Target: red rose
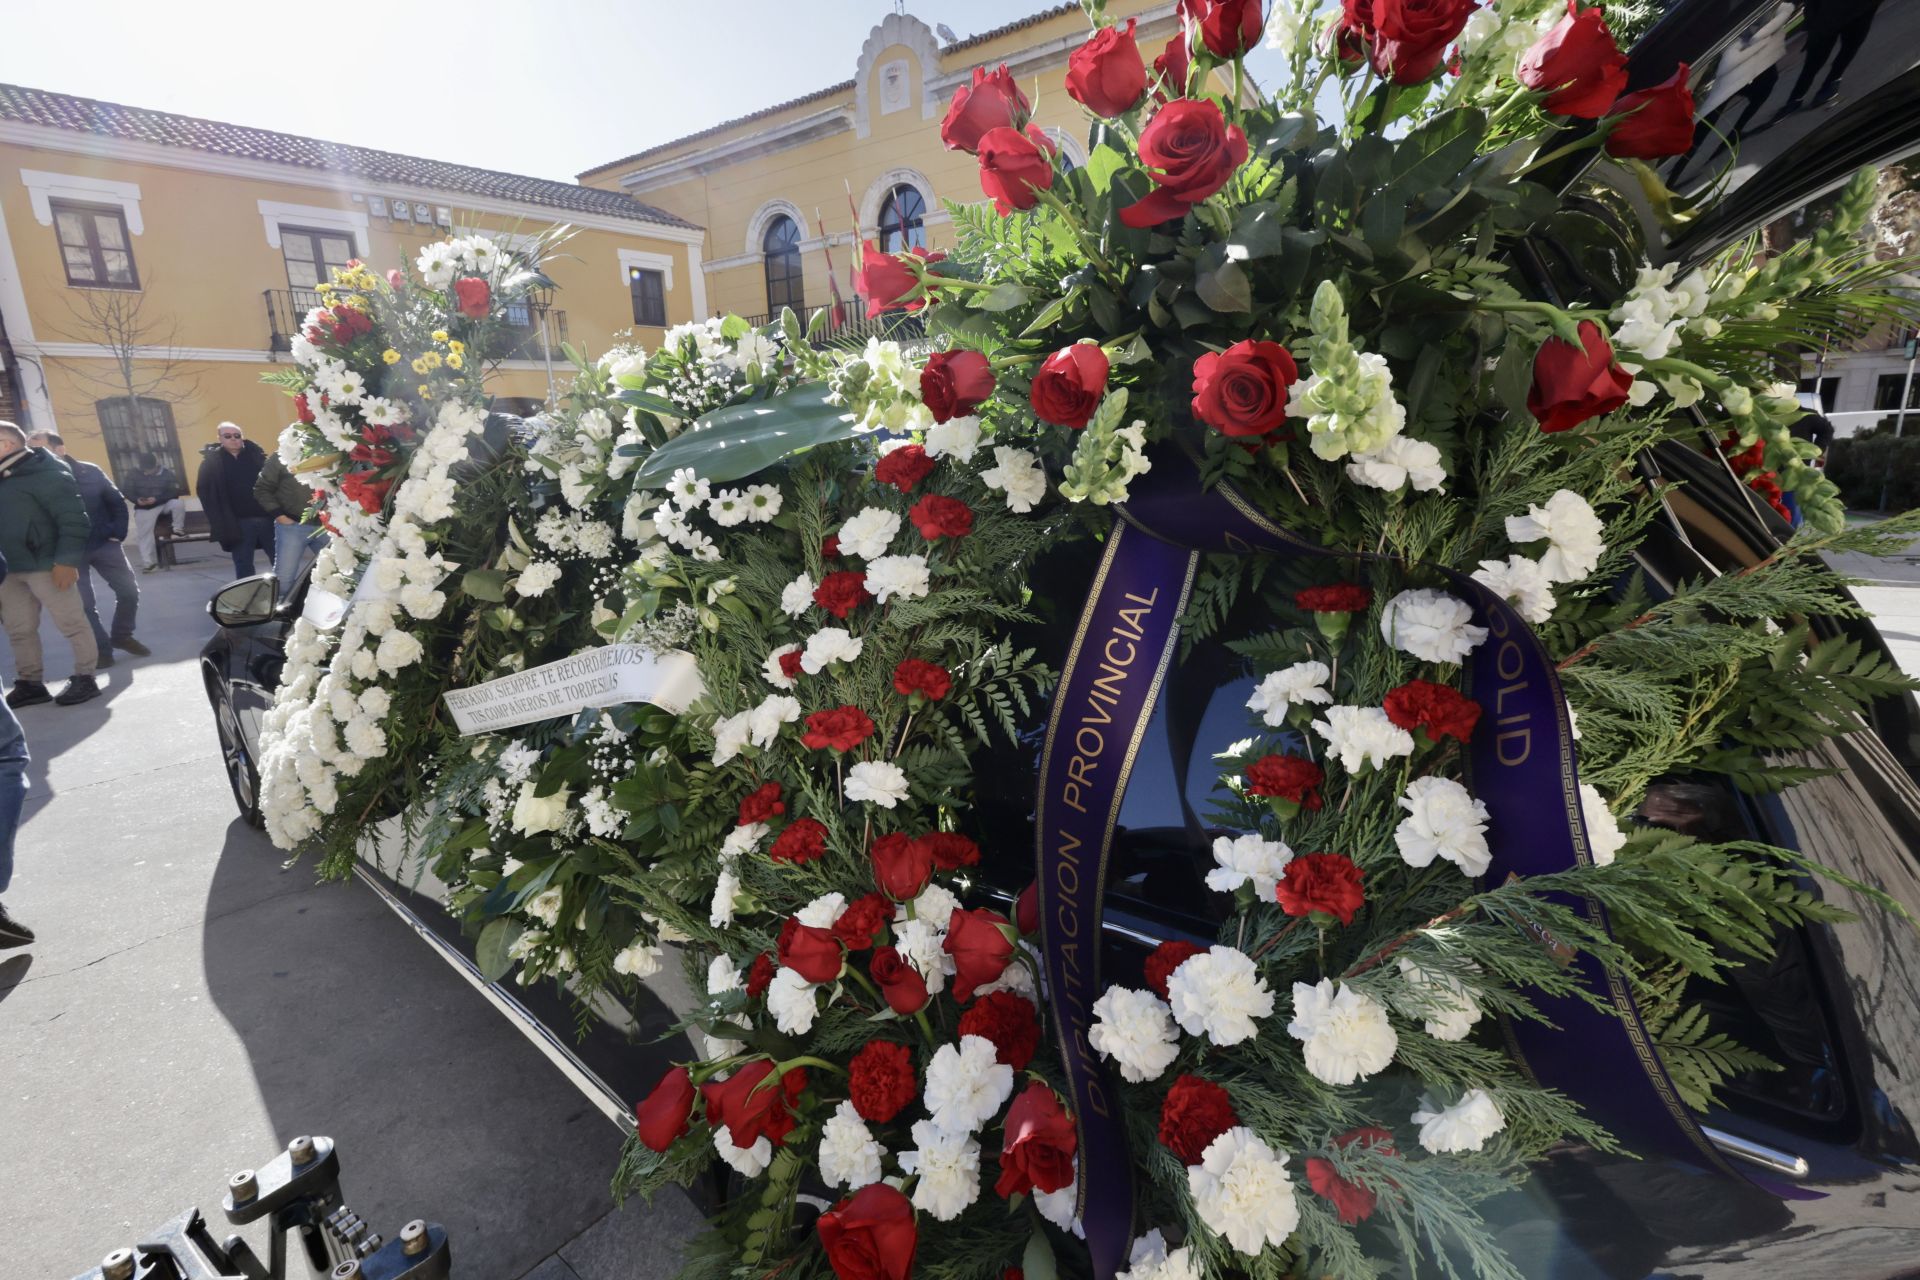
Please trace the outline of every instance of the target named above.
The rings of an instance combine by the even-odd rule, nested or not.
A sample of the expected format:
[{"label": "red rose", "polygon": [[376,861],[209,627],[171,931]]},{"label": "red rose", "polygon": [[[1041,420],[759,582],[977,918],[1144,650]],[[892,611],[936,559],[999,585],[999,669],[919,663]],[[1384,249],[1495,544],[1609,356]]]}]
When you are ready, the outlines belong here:
[{"label": "red rose", "polygon": [[1035,1080],[1014,1100],[1006,1113],[1000,1174],[994,1192],[1004,1198],[1035,1192],[1057,1192],[1072,1184],[1076,1175],[1077,1130],[1074,1123],[1048,1084]]},{"label": "red rose", "polygon": [[766,951],[757,955],[749,967],[745,990],[750,999],[757,999],[764,995],[774,976],[777,967],[771,954]]},{"label": "red rose", "polygon": [[1354,915],[1363,904],[1362,872],[1346,855],[1327,853],[1310,853],[1296,856],[1288,863],[1283,877],[1276,887],[1276,896],[1285,914],[1298,917],[1320,912],[1337,918],[1342,926],[1350,925]]},{"label": "red rose", "polygon": [[645,1146],[658,1153],[664,1153],[682,1136],[688,1132],[696,1092],[686,1068],[677,1066],[666,1072],[646,1098],[636,1106],[637,1134]]},{"label": "red rose", "polygon": [[935,462],[920,445],[907,444],[893,450],[879,460],[874,471],[874,478],[877,482],[894,486],[903,494],[910,493],[935,467]]},{"label": "red rose", "polygon": [[776,782],[769,782],[762,785],[752,793],[742,799],[739,806],[737,825],[744,826],[754,823],[764,823],[772,817],[784,814],[785,808],[782,798],[782,787]]},{"label": "red rose", "polygon": [[1384,699],[1384,707],[1390,722],[1409,732],[1419,729],[1431,741],[1438,742],[1443,736],[1451,736],[1463,743],[1468,742],[1481,714],[1480,704],[1451,687],[1415,678],[1389,692]]},{"label": "red rose", "polygon": [[1582,346],[1577,346],[1557,336],[1548,338],[1539,349],[1533,366],[1533,383],[1527,397],[1527,407],[1545,432],[1565,431],[1589,419],[1607,414],[1625,404],[1634,378],[1614,361],[1613,349],[1596,323],[1582,320],[1578,329]]},{"label": "red rose", "polygon": [[464,277],[453,282],[459,313],[471,319],[485,319],[489,313],[491,297],[490,287],[486,280],[476,277]]},{"label": "red rose", "polygon": [[935,866],[943,870],[953,871],[978,864],[980,858],[980,848],[972,839],[958,833],[942,832],[931,832],[918,838],[918,843],[925,847],[932,859]]},{"label": "red rose", "polygon": [[1681,62],[1672,76],[1661,84],[1626,95],[1616,102],[1610,119],[1614,125],[1606,137],[1605,151],[1616,158],[1655,159],[1687,153],[1693,146],[1695,103],[1687,82],[1691,67]]},{"label": "red rose", "polygon": [[1030,400],[1035,413],[1043,422],[1075,429],[1083,428],[1092,416],[1105,390],[1111,363],[1097,344],[1076,343],[1048,355],[1031,383]]},{"label": "red rose", "polygon": [[[1339,1176],[1332,1162],[1322,1157],[1309,1157],[1306,1162],[1307,1178],[1314,1192],[1333,1203],[1343,1224],[1352,1226],[1371,1216],[1376,1206],[1376,1196],[1373,1191]],[[1333,1145],[1344,1148],[1358,1142],[1387,1156],[1395,1155],[1390,1131],[1376,1126],[1352,1130],[1333,1139]]]},{"label": "red rose", "polygon": [[1022,996],[1009,991],[996,991],[982,997],[962,1014],[957,1024],[957,1035],[978,1035],[995,1045],[997,1061],[1009,1066],[1016,1072],[1025,1071],[1038,1048],[1040,1029],[1034,1005]]},{"label": "red rose", "polygon": [[293,398],[297,419],[302,423],[311,424],[315,421],[315,417],[310,407],[307,395],[303,393],[297,393]]},{"label": "red rose", "polygon": [[920,285],[919,278],[906,261],[909,256],[927,264],[944,259],[944,252],[929,253],[923,249],[911,248],[900,255],[883,253],[873,242],[867,242],[854,275],[855,293],[868,301],[869,316],[896,309],[918,310],[927,305],[928,297],[923,295],[907,300]]},{"label": "red rose", "polygon": [[1477,4],[1474,0],[1345,0],[1344,26],[1367,39],[1374,70],[1399,85],[1412,85],[1426,80],[1438,68],[1448,45],[1459,35]]},{"label": "red rose", "polygon": [[827,828],[820,822],[811,818],[799,818],[785,827],[774,840],[768,855],[774,861],[802,865],[824,856]]},{"label": "red rose", "polygon": [[995,128],[1010,127],[1017,130],[1024,128],[1031,111],[1031,104],[1003,64],[991,73],[983,67],[975,67],[971,85],[958,87],[940,129],[941,140],[950,149],[972,152],[977,150],[984,135]]},{"label": "red rose", "polygon": [[944,699],[951,688],[951,675],[943,666],[922,660],[909,658],[897,664],[893,677],[893,687],[898,694],[909,697],[917,695],[930,700]]},{"label": "red rose", "polygon": [[1183,30],[1170,39],[1163,52],[1154,59],[1153,67],[1159,79],[1155,95],[1161,102],[1186,97],[1191,65],[1187,33]]},{"label": "red rose", "polygon": [[917,897],[927,884],[933,871],[930,852],[903,833],[896,832],[879,836],[873,840],[870,852],[876,884],[895,901],[905,902]]},{"label": "red rose", "polygon": [[951,916],[943,950],[955,960],[956,972],[953,985],[955,999],[963,1003],[971,999],[975,988],[993,983],[1002,975],[1013,954],[1013,929],[1005,917],[989,909],[955,909]]},{"label": "red rose", "polygon": [[1065,81],[1068,94],[1098,116],[1112,117],[1124,114],[1138,103],[1146,88],[1146,69],[1135,39],[1136,19],[1129,18],[1124,30],[1116,25],[1101,28],[1070,56]]},{"label": "red rose", "polygon": [[1371,588],[1351,583],[1335,583],[1304,588],[1295,593],[1294,604],[1304,611],[1315,613],[1329,612],[1351,613],[1364,611],[1370,607],[1372,596]]},{"label": "red rose", "polygon": [[971,414],[993,394],[995,378],[990,362],[984,354],[969,348],[930,354],[920,376],[920,386],[923,400],[937,423]]},{"label": "red rose", "polygon": [[[917,1082],[910,1051],[904,1046],[890,1041],[874,1040],[861,1047],[848,1064],[848,1095],[862,1119],[875,1123],[888,1123],[917,1097]],[[893,949],[885,948],[876,953],[876,961]]]},{"label": "red rose", "polygon": [[1197,418],[1230,437],[1262,436],[1272,431],[1285,420],[1289,388],[1298,378],[1298,368],[1291,354],[1278,343],[1248,339],[1235,343],[1223,352],[1202,354],[1194,365],[1192,409]]},{"label": "red rose", "polygon": [[1029,126],[1025,132],[1009,127],[991,129],[980,139],[977,152],[980,180],[983,193],[994,201],[996,209],[1003,217],[1017,210],[1031,209],[1039,200],[1037,192],[1051,187],[1054,177],[1052,158],[1053,144],[1036,126]]},{"label": "red rose", "polygon": [[777,660],[779,668],[784,677],[790,680],[797,680],[803,673],[803,650],[797,644],[780,653]]},{"label": "red rose", "polygon": [[911,1276],[917,1243],[917,1227],[913,1205],[901,1191],[878,1181],[859,1190],[820,1216],[816,1226],[825,1254],[838,1280],[907,1280]]},{"label": "red rose", "polygon": [[1038,882],[1030,882],[1017,897],[1015,905],[1015,924],[1022,935],[1031,935],[1039,930]]},{"label": "red rose", "polygon": [[891,1009],[900,1016],[911,1016],[926,1006],[930,997],[925,979],[913,966],[904,961],[893,946],[876,948],[869,969],[870,974]]},{"label": "red rose", "polygon": [[893,920],[894,904],[883,894],[869,893],[849,904],[834,923],[831,931],[849,951],[862,951],[871,947],[876,934]]},{"label": "red rose", "polygon": [[763,1135],[778,1147],[796,1123],[790,1109],[806,1087],[807,1077],[803,1067],[788,1071],[777,1086],[759,1087],[774,1071],[775,1063],[761,1058],[740,1068],[725,1081],[710,1081],[701,1086],[709,1126],[727,1126],[729,1139],[736,1147],[750,1147]]},{"label": "red rose", "polygon": [[813,593],[814,602],[838,619],[844,620],[858,607],[872,601],[874,597],[865,586],[865,572],[848,570],[826,574]]},{"label": "red rose", "polygon": [[808,982],[817,984],[830,981],[840,976],[844,961],[842,944],[830,929],[802,924],[797,918],[789,917],[784,923],[778,939],[777,950],[780,965],[797,973]]},{"label": "red rose", "polygon": [[1551,92],[1541,105],[1548,112],[1586,119],[1597,119],[1606,113],[1626,86],[1626,58],[1621,54],[1599,8],[1579,9],[1579,0],[1568,0],[1568,14],[1528,49],[1518,63],[1517,78],[1527,89]]},{"label": "red rose", "polygon": [[972,531],[974,514],[969,506],[962,500],[929,493],[919,499],[909,511],[909,517],[926,541],[934,541],[942,537],[959,539]]},{"label": "red rose", "polygon": [[1305,758],[1288,754],[1270,754],[1249,764],[1245,770],[1249,793],[1256,796],[1277,798],[1289,801],[1310,810],[1318,810],[1322,804],[1318,789],[1325,779],[1320,766]]},{"label": "red rose", "polygon": [[352,472],[341,478],[340,486],[342,493],[369,514],[376,515],[380,513],[386,496],[392,485],[392,481],[377,479],[370,472]]},{"label": "red rose", "polygon": [[1150,989],[1163,999],[1169,999],[1169,978],[1188,959],[1203,952],[1205,948],[1184,940],[1168,940],[1159,944],[1144,962],[1144,977]]},{"label": "red rose", "polygon": [[1176,1079],[1163,1102],[1158,1135],[1159,1141],[1188,1166],[1198,1165],[1207,1146],[1223,1133],[1239,1124],[1239,1118],[1225,1089],[1205,1078],[1184,1074]]},{"label": "red rose", "polygon": [[1138,144],[1139,157],[1157,187],[1147,197],[1120,210],[1121,221],[1129,227],[1144,228],[1181,216],[1220,190],[1249,155],[1245,132],[1237,125],[1229,125],[1214,101],[1203,99],[1174,99],[1158,109],[1143,131]]},{"label": "red rose", "polygon": [[860,709],[849,704],[835,708],[818,711],[809,715],[806,720],[807,729],[801,740],[806,747],[814,749],[830,748],[840,752],[849,751],[875,733],[874,722]]},{"label": "red rose", "polygon": [[1198,25],[1204,45],[1220,60],[1233,60],[1259,44],[1265,29],[1262,0],[1181,0],[1180,13],[1184,20]]}]

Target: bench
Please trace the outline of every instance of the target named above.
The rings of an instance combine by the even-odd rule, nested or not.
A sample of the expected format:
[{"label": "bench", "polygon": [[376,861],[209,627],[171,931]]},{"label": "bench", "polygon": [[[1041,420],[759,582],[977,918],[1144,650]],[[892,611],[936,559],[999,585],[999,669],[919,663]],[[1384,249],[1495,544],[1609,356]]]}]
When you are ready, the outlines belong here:
[{"label": "bench", "polygon": [[211,542],[210,524],[204,511],[187,511],[183,529],[175,531],[171,513],[163,513],[155,523],[157,559],[161,567],[170,569],[178,563],[175,548],[178,543]]}]

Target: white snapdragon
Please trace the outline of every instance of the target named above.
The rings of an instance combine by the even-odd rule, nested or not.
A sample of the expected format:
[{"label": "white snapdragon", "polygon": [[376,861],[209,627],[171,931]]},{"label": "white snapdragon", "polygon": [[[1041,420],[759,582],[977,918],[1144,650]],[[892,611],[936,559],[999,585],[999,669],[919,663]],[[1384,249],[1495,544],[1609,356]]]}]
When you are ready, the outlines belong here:
[{"label": "white snapdragon", "polygon": [[882,1162],[884,1151],[850,1101],[843,1100],[822,1127],[819,1148],[820,1173],[822,1181],[831,1187],[843,1187],[851,1191],[880,1181],[883,1175]]},{"label": "white snapdragon", "polygon": [[1613,862],[1619,850],[1627,842],[1628,836],[1620,827],[1604,797],[1590,784],[1581,781],[1578,788],[1589,850],[1595,866],[1607,866]]},{"label": "white snapdragon", "polygon": [[952,1131],[926,1119],[914,1123],[911,1133],[916,1149],[902,1152],[898,1161],[903,1172],[916,1177],[911,1199],[914,1207],[939,1221],[953,1221],[978,1199],[980,1187],[980,1146],[969,1131]]},{"label": "white snapdragon", "polygon": [[1249,698],[1246,706],[1261,716],[1263,723],[1270,727],[1283,727],[1290,711],[1299,706],[1331,703],[1332,695],[1328,686],[1332,675],[1327,665],[1317,661],[1303,661],[1266,675]]},{"label": "white snapdragon", "polygon": [[1298,1226],[1299,1212],[1287,1170],[1287,1156],[1275,1152],[1250,1128],[1236,1126],[1219,1135],[1207,1146],[1200,1163],[1188,1169],[1189,1192],[1200,1220],[1240,1252],[1253,1257],[1269,1246],[1280,1247]]},{"label": "white snapdragon", "polygon": [[930,581],[927,557],[920,554],[886,555],[870,559],[863,583],[878,602],[884,604],[896,596],[902,599],[917,599],[927,596]]},{"label": "white snapdragon", "polygon": [[1551,581],[1541,563],[1515,553],[1504,560],[1483,560],[1470,577],[1514,607],[1524,620],[1535,625],[1548,623],[1556,606]]},{"label": "white snapdragon", "polygon": [[858,659],[863,651],[864,640],[854,636],[844,628],[828,627],[814,633],[806,642],[801,661],[802,670],[810,675],[817,675],[828,666],[837,662],[852,662]]},{"label": "white snapdragon", "polygon": [[1403,956],[1398,963],[1399,970],[1416,999],[1404,1005],[1402,1011],[1424,1018],[1424,1030],[1430,1037],[1445,1041],[1463,1041],[1483,1015],[1483,1011],[1463,984],[1451,976],[1426,970],[1413,960]]},{"label": "white snapdragon", "polygon": [[1166,1003],[1151,992],[1114,986],[1110,987],[1093,1005],[1094,1022],[1088,1032],[1088,1043],[1097,1052],[1115,1062],[1125,1080],[1136,1083],[1159,1078],[1178,1055],[1178,1035]]},{"label": "white snapdragon", "polygon": [[1511,541],[1523,544],[1546,540],[1549,548],[1540,556],[1540,564],[1550,582],[1559,583],[1579,581],[1594,572],[1605,549],[1602,523],[1587,500],[1569,490],[1562,489],[1555,492],[1544,505],[1530,505],[1526,516],[1507,517],[1504,530]]},{"label": "white snapdragon", "polygon": [[1353,454],[1373,454],[1382,450],[1404,429],[1405,411],[1393,394],[1391,372],[1384,356],[1377,353],[1353,351],[1350,359],[1327,372],[1316,371],[1294,388],[1288,400],[1288,415],[1306,418],[1310,446],[1317,457],[1333,462]]},{"label": "white snapdragon", "polygon": [[1453,1106],[1441,1107],[1430,1098],[1423,1098],[1421,1107],[1412,1114],[1412,1121],[1419,1126],[1419,1141],[1424,1148],[1435,1154],[1477,1152],[1483,1148],[1487,1140],[1504,1129],[1505,1120],[1496,1104],[1483,1089],[1469,1089]]},{"label": "white snapdragon", "polygon": [[1235,836],[1217,836],[1212,843],[1212,854],[1217,865],[1206,873],[1206,884],[1212,890],[1231,893],[1245,885],[1250,885],[1256,900],[1267,901],[1273,899],[1276,885],[1293,857],[1293,851],[1283,842],[1267,839],[1256,832]]},{"label": "white snapdragon", "polygon": [[946,1043],[937,1049],[927,1065],[922,1096],[933,1123],[949,1133],[972,1134],[999,1112],[1013,1092],[1013,1068],[998,1061],[994,1043],[978,1035],[963,1035],[958,1044]]},{"label": "white snapdragon", "polygon": [[900,515],[882,508],[868,506],[843,523],[838,532],[841,554],[854,556],[871,561],[885,555],[890,544],[901,528]]},{"label": "white snapdragon", "polygon": [[1328,708],[1324,718],[1313,721],[1312,728],[1328,743],[1328,749],[1349,773],[1358,774],[1368,767],[1384,768],[1391,760],[1411,756],[1415,745],[1411,733],[1394,724],[1382,708],[1334,706]]},{"label": "white snapdragon", "polygon": [[1252,960],[1241,951],[1222,945],[1216,945],[1187,959],[1168,977],[1169,1003],[1174,1018],[1189,1035],[1204,1036],[1214,1044],[1227,1047],[1252,1038],[1258,1033],[1257,1019],[1268,1017],[1273,1011],[1273,997]]},{"label": "white snapdragon", "polygon": [[870,761],[857,763],[850,767],[845,778],[844,795],[849,802],[866,801],[890,810],[909,797],[909,789],[904,772],[896,765],[889,762]]},{"label": "white snapdragon", "polygon": [[1457,663],[1487,638],[1487,629],[1471,625],[1472,609],[1467,603],[1445,592],[1423,588],[1402,591],[1390,599],[1382,610],[1380,625],[1382,637],[1391,645],[1425,662]]},{"label": "white snapdragon", "polygon": [[1441,491],[1447,477],[1438,448],[1430,443],[1397,434],[1378,448],[1352,455],[1346,467],[1348,477],[1355,483],[1389,492],[1399,492],[1403,487],[1418,492]]},{"label": "white snapdragon", "polygon": [[1437,856],[1453,863],[1465,874],[1476,877],[1485,873],[1491,857],[1485,834],[1490,815],[1484,803],[1474,798],[1460,782],[1435,775],[1412,779],[1398,803],[1410,815],[1397,826],[1394,837],[1401,857],[1407,865],[1421,869],[1430,865]]},{"label": "white snapdragon", "polygon": [[1288,1034],[1303,1043],[1303,1060],[1310,1073],[1327,1084],[1344,1086],[1382,1071],[1390,1064],[1399,1044],[1384,1008],[1353,986],[1324,978],[1314,985],[1296,982],[1293,986],[1294,1017],[1287,1025]]},{"label": "white snapdragon", "polygon": [[1009,510],[1018,513],[1030,512],[1045,495],[1047,483],[1046,473],[1037,456],[1030,451],[1006,446],[995,446],[995,465],[981,472],[980,479],[988,487],[1005,493]]}]

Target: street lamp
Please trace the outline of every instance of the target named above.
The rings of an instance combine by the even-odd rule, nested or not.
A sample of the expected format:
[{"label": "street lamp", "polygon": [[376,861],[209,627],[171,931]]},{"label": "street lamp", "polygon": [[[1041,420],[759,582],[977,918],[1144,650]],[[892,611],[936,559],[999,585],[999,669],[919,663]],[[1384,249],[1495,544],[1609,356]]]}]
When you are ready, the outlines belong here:
[{"label": "street lamp", "polygon": [[535,286],[528,294],[529,305],[539,318],[540,341],[545,367],[547,387],[546,403],[550,408],[554,401],[554,389],[553,370],[547,320],[554,299],[555,289],[549,284]]}]

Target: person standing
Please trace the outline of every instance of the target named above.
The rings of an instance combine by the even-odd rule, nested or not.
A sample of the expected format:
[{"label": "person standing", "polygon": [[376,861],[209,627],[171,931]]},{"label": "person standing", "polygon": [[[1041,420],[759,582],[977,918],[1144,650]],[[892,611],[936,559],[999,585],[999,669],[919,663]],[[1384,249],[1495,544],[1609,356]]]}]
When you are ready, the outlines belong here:
[{"label": "person standing", "polygon": [[[50,450],[72,470],[88,513],[90,525],[86,567],[80,574],[79,585],[85,612],[99,652],[97,667],[113,666],[113,649],[148,657],[152,651],[133,636],[140,596],[137,581],[122,548],[130,526],[126,499],[103,470],[94,464],[71,458],[60,434],[53,432],[37,432],[29,436],[29,445]],[[116,597],[111,633],[100,622],[92,574],[98,572]]]},{"label": "person standing", "polygon": [[[4,700],[0,700],[0,894],[4,894],[10,886],[13,871],[15,839],[28,786],[26,773],[30,760],[26,739],[16,716]],[[0,901],[0,949],[28,945],[36,939],[33,931],[10,915]],[[0,584],[4,583],[7,573],[5,558],[0,556]]]},{"label": "person standing", "polygon": [[[16,684],[5,700],[13,708],[50,701],[71,706],[98,696],[94,675],[98,652],[76,585],[86,565],[90,522],[73,473],[52,453],[27,446],[25,433],[13,422],[0,421],[0,557],[7,559],[11,570],[0,584],[0,618],[12,646],[16,664]],[[39,623],[44,608],[73,649],[74,674],[56,698],[45,687]]]},{"label": "person standing", "polygon": [[162,513],[170,516],[175,536],[184,532],[186,516],[179,479],[170,468],[164,467],[155,454],[143,451],[136,459],[136,472],[127,483],[126,496],[132,500],[136,547],[144,572],[151,573],[158,567],[156,532],[157,523]]},{"label": "person standing", "polygon": [[313,502],[313,490],[289,470],[276,452],[267,455],[253,489],[254,497],[274,520],[274,564],[284,575],[298,565],[309,545],[323,534],[318,524],[305,522],[304,518]]},{"label": "person standing", "polygon": [[265,454],[259,445],[246,439],[240,426],[224,421],[218,425],[219,447],[208,452],[199,470],[195,488],[209,522],[212,537],[232,555],[235,577],[244,578],[254,574],[254,551],[265,551],[271,566],[274,546],[274,521],[254,495],[254,486],[264,465]]}]

